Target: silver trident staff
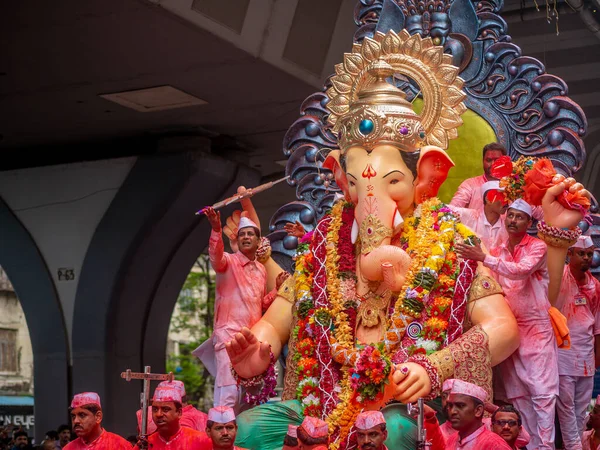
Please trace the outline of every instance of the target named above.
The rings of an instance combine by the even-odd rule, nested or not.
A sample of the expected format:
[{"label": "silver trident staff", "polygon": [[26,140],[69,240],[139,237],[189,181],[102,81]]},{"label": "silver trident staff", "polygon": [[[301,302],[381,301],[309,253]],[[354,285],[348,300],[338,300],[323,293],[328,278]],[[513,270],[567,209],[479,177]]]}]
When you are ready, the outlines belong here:
[{"label": "silver trident staff", "polygon": [[[286,176],[277,180],[265,183],[256,187],[248,189],[243,193],[238,193],[232,196],[212,205],[212,209],[216,210],[237,202],[241,201],[242,199],[249,198],[258,193],[262,192],[271,188],[275,185],[279,183],[287,180],[290,176]],[[205,207],[195,213],[197,215],[201,215],[206,211],[208,207]]]},{"label": "silver trident staff", "polygon": [[426,430],[424,424],[424,402],[423,398],[419,398],[416,407],[409,403],[408,408],[409,415],[414,416],[415,413],[417,413],[417,429],[416,450],[427,450],[431,448],[432,443],[427,441]]},{"label": "silver trident staff", "polygon": [[157,374],[151,373],[151,366],[145,366],[145,370],[143,373],[133,372],[129,369],[121,373],[121,378],[122,378],[129,382],[133,379],[143,380],[143,391],[141,394],[141,405],[142,419],[140,435],[140,440],[145,444],[147,437],[148,406],[150,402],[150,384],[151,380],[158,380],[162,381],[167,380],[171,383],[174,379],[174,376],[172,372],[165,374]]}]

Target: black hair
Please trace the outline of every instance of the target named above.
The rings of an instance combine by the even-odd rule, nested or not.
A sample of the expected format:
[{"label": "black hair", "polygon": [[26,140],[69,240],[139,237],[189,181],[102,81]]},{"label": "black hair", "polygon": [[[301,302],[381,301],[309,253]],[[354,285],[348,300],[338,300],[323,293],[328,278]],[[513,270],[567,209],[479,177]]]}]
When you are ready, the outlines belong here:
[{"label": "black hair", "polygon": [[501,144],[497,142],[493,142],[488,144],[483,147],[482,156],[485,157],[486,153],[489,151],[500,151],[503,155],[507,155],[507,149]]},{"label": "black hair", "polygon": [[507,413],[512,413],[516,415],[518,424],[520,427],[522,424],[522,420],[520,412],[511,404],[507,404],[507,405],[500,406],[492,415],[491,419],[493,423],[495,419],[497,414],[502,412]]},{"label": "black hair", "polygon": [[307,445],[316,445],[323,444],[327,445],[329,440],[329,435],[317,438],[311,437],[300,425],[297,430],[298,440]]},{"label": "black hair", "polygon": [[298,446],[298,439],[295,437],[290,436],[286,434],[286,435],[284,438],[283,445],[293,447]]},{"label": "black hair", "polygon": [[15,440],[19,437],[24,436],[27,438],[29,438],[27,431],[23,429],[21,429],[19,430],[14,432],[13,435],[13,439],[15,439]]},{"label": "black hair", "polygon": [[63,424],[58,427],[57,431],[59,434],[63,431],[67,430],[71,431],[71,427],[70,426],[66,424]]},{"label": "black hair", "polygon": [[59,438],[59,433],[55,430],[50,430],[45,433],[45,434],[49,439],[58,440]]}]

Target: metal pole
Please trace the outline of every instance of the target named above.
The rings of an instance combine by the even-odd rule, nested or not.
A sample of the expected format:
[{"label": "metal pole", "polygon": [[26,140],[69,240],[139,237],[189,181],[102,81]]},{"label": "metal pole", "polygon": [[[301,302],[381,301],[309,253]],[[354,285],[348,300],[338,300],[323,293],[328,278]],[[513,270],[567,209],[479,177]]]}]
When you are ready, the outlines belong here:
[{"label": "metal pole", "polygon": [[[141,402],[142,406],[142,414],[141,435],[143,438],[147,437],[148,406],[150,401],[150,377],[146,377],[143,381],[143,385],[142,400]],[[144,374],[151,374],[151,366],[145,366]]]}]

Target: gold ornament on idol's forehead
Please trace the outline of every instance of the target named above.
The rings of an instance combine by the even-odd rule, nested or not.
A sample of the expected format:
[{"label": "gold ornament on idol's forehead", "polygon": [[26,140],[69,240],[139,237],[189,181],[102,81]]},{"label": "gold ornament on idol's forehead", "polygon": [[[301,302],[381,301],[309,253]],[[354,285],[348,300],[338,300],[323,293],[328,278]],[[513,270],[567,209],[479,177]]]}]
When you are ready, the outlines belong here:
[{"label": "gold ornament on idol's forehead", "polygon": [[[327,106],[330,112],[328,120],[334,132],[338,134],[340,148],[344,151],[353,146],[359,146],[371,151],[375,145],[390,144],[410,153],[426,145],[433,145],[446,150],[449,140],[458,137],[457,129],[462,123],[460,116],[467,110],[463,102],[466,96],[462,90],[463,80],[458,77],[459,68],[451,65],[451,56],[443,53],[443,47],[434,45],[431,38],[424,39],[418,34],[411,36],[404,30],[397,35],[393,30],[385,34],[377,32],[373,38],[364,38],[361,44],[354,44],[352,52],[344,54],[344,62],[335,66],[335,74],[331,79],[332,86],[326,93],[330,100]],[[395,74],[400,74],[416,82],[423,95],[424,105],[421,115],[415,113],[404,92],[385,80]]]}]

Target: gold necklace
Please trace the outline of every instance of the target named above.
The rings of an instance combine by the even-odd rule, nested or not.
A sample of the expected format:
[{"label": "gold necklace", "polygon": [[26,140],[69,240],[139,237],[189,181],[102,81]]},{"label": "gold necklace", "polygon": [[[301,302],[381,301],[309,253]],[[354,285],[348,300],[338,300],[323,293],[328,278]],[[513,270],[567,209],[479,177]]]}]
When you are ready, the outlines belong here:
[{"label": "gold necklace", "polygon": [[379,323],[385,323],[387,315],[386,313],[391,299],[391,292],[387,290],[380,294],[375,294],[374,292],[370,292],[360,298],[360,304],[358,308],[356,326],[357,328],[362,325],[368,328],[374,327],[379,325]]}]

